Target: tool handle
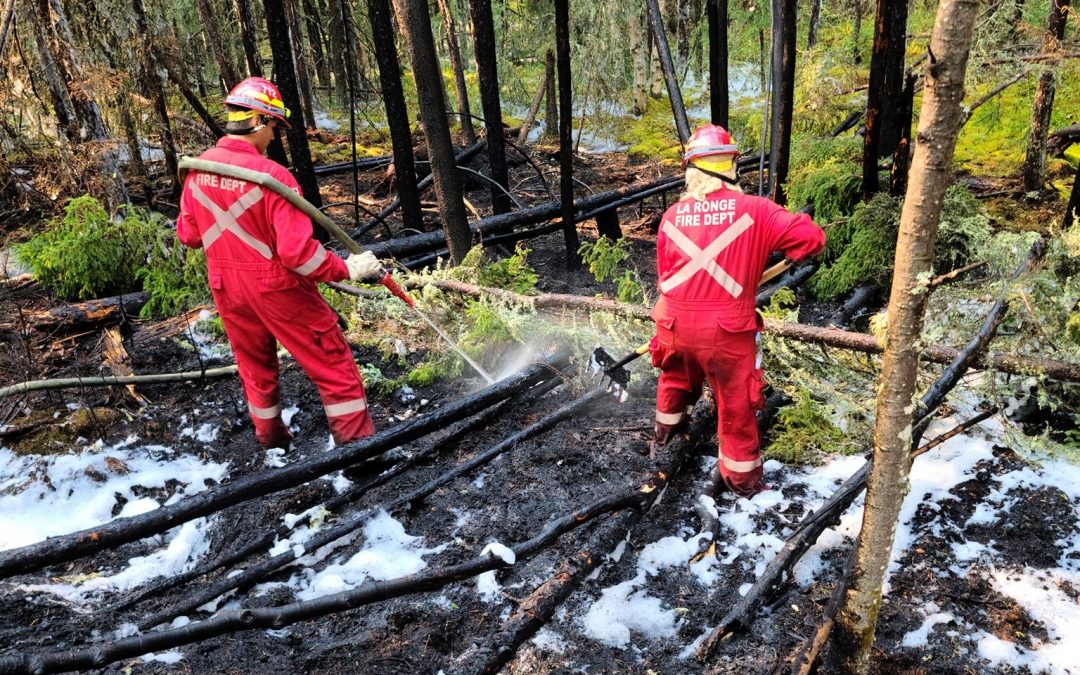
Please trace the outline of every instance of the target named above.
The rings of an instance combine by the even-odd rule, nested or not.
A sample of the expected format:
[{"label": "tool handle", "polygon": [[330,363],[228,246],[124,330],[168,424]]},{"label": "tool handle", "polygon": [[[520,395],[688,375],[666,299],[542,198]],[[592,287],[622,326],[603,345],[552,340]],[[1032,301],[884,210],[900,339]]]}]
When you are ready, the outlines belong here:
[{"label": "tool handle", "polygon": [[645,343],[637,348],[632,352],[619,360],[603,372],[609,373],[622,367],[646,353],[649,349],[649,343]]},{"label": "tool handle", "polygon": [[407,294],[404,290],[393,278],[389,271],[386,271],[380,280],[380,283],[393,295],[399,298],[410,307],[414,307],[415,303],[412,297]]}]

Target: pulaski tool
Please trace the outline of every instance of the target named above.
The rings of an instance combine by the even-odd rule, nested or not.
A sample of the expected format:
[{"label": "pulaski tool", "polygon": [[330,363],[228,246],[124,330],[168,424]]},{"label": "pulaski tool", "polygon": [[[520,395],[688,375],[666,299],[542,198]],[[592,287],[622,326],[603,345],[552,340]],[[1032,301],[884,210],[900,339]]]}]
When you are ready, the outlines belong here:
[{"label": "pulaski tool", "polygon": [[[179,176],[182,183],[188,170],[193,170],[225,176],[251,182],[273,191],[284,198],[321,226],[334,237],[351,253],[358,254],[365,250],[335,222],[324,213],[283,183],[268,174],[223,163],[210,160],[183,157],[179,162]],[[490,385],[496,380],[490,375],[425,314],[416,306],[415,302],[393,278],[389,270],[385,270],[379,281],[390,293],[404,302],[427,324]]]}]

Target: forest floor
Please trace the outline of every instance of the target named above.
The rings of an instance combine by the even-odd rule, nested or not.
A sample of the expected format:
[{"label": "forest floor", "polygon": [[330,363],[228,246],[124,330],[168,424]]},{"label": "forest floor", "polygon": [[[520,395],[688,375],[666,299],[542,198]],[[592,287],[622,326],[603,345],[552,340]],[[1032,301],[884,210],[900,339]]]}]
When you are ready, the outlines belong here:
[{"label": "forest floor", "polygon": [[[876,647],[876,669],[884,673],[1080,673],[1080,654],[1066,636],[1080,634],[1080,468],[1063,461],[1028,462],[1004,444],[1001,419],[994,418],[917,459],[897,536]],[[825,500],[864,460],[859,456],[833,456],[819,466],[765,465],[770,490],[749,501],[721,495],[716,555],[689,562],[708,542],[694,507],[715,457],[715,439],[706,439],[653,508],[504,668],[507,673],[773,673],[815,629],[859,524],[863,501],[858,499],[795,568],[793,578],[750,628],[721,645],[705,665],[694,660],[691,652],[758,575],[796,523]],[[0,437],[0,551],[153,509],[214,485],[323,452],[329,442],[317,394],[298,366],[283,363],[282,391],[296,440],[286,455],[256,446],[237,379],[139,388],[150,403],[140,407],[123,390],[93,389],[35,394],[5,406],[7,430],[34,421],[39,431],[20,438]],[[278,605],[474,559],[491,543],[512,546],[534,535],[545,523],[595,499],[639,485],[647,475],[656,376],[647,363],[635,363],[629,399],[621,403],[609,397],[405,510],[379,513],[357,534],[330,551],[310,552],[252,589],[220,599],[172,621],[173,627],[203,619],[218,609]],[[472,672],[479,648],[494,646],[514,608],[577,552],[610,515],[565,536],[533,558],[471,580],[274,630],[240,632],[107,666],[105,672],[419,673]],[[234,548],[293,515],[313,509],[350,484],[338,473],[294,489],[246,503],[119,548],[0,582],[0,656],[77,649],[135,634],[139,618],[176,602],[231,570],[159,593],[122,612],[108,609],[127,594]],[[483,450],[582,393],[588,380],[575,378],[540,399],[516,409],[343,509],[375,508]],[[28,338],[6,335],[26,346],[24,359],[2,366],[3,384],[36,377],[98,371],[97,335]],[[131,353],[135,372],[167,372],[231,359],[225,344],[206,335],[183,334],[141,342]],[[375,426],[381,430],[482,387],[467,371],[458,379],[370,398]],[[566,271],[561,233],[530,241],[541,290],[586,295],[613,291],[585,271]],[[645,288],[654,283],[651,221],[659,205],[623,210],[623,225]],[[599,190],[656,175],[657,169],[613,156],[585,156],[583,178]],[[353,348],[357,360],[395,376],[423,355],[410,353],[403,363],[367,346]],[[978,402],[956,396],[927,439],[967,418]],[[54,302],[33,287],[9,295],[24,309]],[[299,526],[277,551],[302,544],[316,526]],[[341,178],[326,181],[328,201],[347,201]],[[438,441],[428,438],[400,448],[405,456]],[[343,516],[337,513],[315,519],[323,525]],[[374,200],[386,196],[369,183]]]}]

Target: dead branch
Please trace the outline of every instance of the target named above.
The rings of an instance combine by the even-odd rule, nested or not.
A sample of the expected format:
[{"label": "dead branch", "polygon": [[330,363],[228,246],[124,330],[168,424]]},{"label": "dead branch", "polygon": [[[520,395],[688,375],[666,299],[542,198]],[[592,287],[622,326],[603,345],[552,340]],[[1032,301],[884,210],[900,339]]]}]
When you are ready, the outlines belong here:
[{"label": "dead branch", "polygon": [[189,382],[234,375],[238,372],[235,364],[212,369],[145,375],[81,377],[51,379],[28,381],[0,388],[0,398],[27,392],[69,388],[157,384],[175,382]]},{"label": "dead branch", "polygon": [[74,559],[162,532],[190,520],[215,513],[243,501],[282,491],[380,454],[391,448],[421,437],[478,412],[506,398],[552,378],[568,362],[564,353],[547,358],[545,362],[532,365],[488,387],[437,410],[386,429],[372,436],[349,443],[313,457],[283,467],[249,475],[209,489],[147,513],[115,520],[101,526],[51,538],[32,545],[0,552],[0,579],[35,570],[45,566]]},{"label": "dead branch", "polygon": [[[114,375],[120,377],[129,377],[134,375],[131,357],[124,345],[123,338],[118,327],[110,327],[105,331],[102,342],[103,356],[103,363]],[[144,407],[148,402],[146,398],[137,392],[134,384],[129,384],[125,387],[133,399]]]},{"label": "dead branch", "polygon": [[136,315],[149,299],[149,293],[140,292],[57,307],[44,311],[25,311],[27,321],[37,330],[50,330],[61,328],[67,331],[79,330],[118,320],[125,315]]},{"label": "dead branch", "polygon": [[970,271],[980,268],[986,265],[986,261],[978,261],[953,270],[935,277],[930,282],[930,287],[933,288],[953,281]]},{"label": "dead branch", "polygon": [[519,647],[549,621],[558,607],[605,559],[607,554],[629,535],[630,531],[659,497],[670,480],[680,472],[686,458],[692,456],[698,447],[709,438],[715,426],[715,407],[711,401],[703,399],[696,405],[689,428],[661,452],[651,476],[644,484],[641,507],[621,513],[593,535],[583,548],[562,563],[556,571],[526,598],[519,602],[514,612],[498,631],[491,634],[482,643],[466,652],[459,660],[469,664],[455,670],[462,673],[497,674],[514,656]]},{"label": "dead branch", "polygon": [[1027,67],[1012,77],[997,85],[975,101],[971,105],[964,108],[960,122],[961,129],[973,116],[975,110],[986,103],[1009,87],[1023,79],[1032,72],[1032,67]]},{"label": "dead branch", "polygon": [[[528,439],[545,432],[583,408],[596,399],[607,394],[604,390],[594,389],[549,415],[415,489],[384,504],[366,509],[314,534],[304,545],[305,552],[314,552],[360,529],[375,515],[381,511],[391,512],[402,507],[417,504],[432,493],[457,478],[485,465]],[[209,602],[231,590],[250,586],[266,576],[294,562],[298,557],[290,550],[248,567],[242,572],[219,580],[207,588],[191,594],[178,603],[141,619],[138,623],[140,630],[147,630]]]},{"label": "dead branch", "polygon": [[1047,143],[1047,152],[1056,156],[1061,156],[1069,146],[1076,143],[1080,143],[1080,124],[1073,124],[1054,131],[1050,133]]}]

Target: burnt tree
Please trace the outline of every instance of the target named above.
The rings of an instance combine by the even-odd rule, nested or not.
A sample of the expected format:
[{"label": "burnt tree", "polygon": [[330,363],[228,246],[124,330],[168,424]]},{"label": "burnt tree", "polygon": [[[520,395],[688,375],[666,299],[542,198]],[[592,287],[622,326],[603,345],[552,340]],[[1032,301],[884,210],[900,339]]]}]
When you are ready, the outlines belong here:
[{"label": "burnt tree", "polygon": [[427,0],[392,0],[406,37],[416,82],[420,113],[442,220],[450,255],[455,264],[459,264],[470,249],[472,238],[465,211],[462,188],[455,161],[447,117],[442,85],[442,78],[431,28]]},{"label": "burnt tree", "polygon": [[254,18],[251,6],[250,0],[234,0],[238,21],[240,36],[244,51],[248,75],[262,77],[263,75],[261,58],[259,54]]},{"label": "burnt tree", "polygon": [[178,197],[181,187],[178,176],[178,161],[175,142],[171,128],[163,82],[159,74],[163,69],[159,62],[154,36],[149,25],[142,0],[132,0],[141,64],[139,76],[142,86],[151,101],[158,119],[161,136],[161,143],[171,188],[171,196]]},{"label": "burnt tree", "polygon": [[218,67],[221,80],[226,90],[231,89],[240,79],[230,57],[219,29],[221,24],[215,15],[214,11],[210,4],[210,0],[194,0],[202,24],[203,34],[206,38]]},{"label": "burnt tree", "polygon": [[728,76],[727,70],[728,64],[728,0],[707,0],[707,9],[709,45],[710,103],[711,123],[727,128],[729,109]]},{"label": "burnt tree", "polygon": [[686,143],[690,135],[689,125],[667,39],[663,23],[663,17],[658,0],[646,0],[647,15],[657,49],[662,71],[667,88],[678,135],[682,144]]},{"label": "burnt tree", "polygon": [[473,125],[469,103],[463,64],[457,36],[457,30],[451,8],[446,0],[438,0],[439,10],[442,16],[444,31],[446,35],[447,50],[454,75],[455,89],[459,122],[464,133],[468,144],[476,143],[476,135]]},{"label": "burnt tree", "polygon": [[331,81],[323,46],[324,42],[324,32],[322,23],[320,19],[320,7],[312,0],[303,0],[303,10],[307,36],[311,54],[311,64],[320,85],[327,88]]},{"label": "burnt tree", "polygon": [[[277,85],[282,95],[285,106],[298,114],[302,109],[293,57],[293,48],[283,0],[263,0],[268,35],[273,57],[273,69]],[[317,207],[322,207],[322,201],[313,167],[307,136],[302,118],[299,114],[285,132],[293,167],[304,198]],[[314,234],[322,241],[328,241],[328,235],[317,227]]]},{"label": "burnt tree", "polygon": [[549,48],[545,55],[547,81],[546,92],[546,104],[544,137],[550,139],[557,138],[559,133],[559,118],[558,105],[559,91],[556,84],[555,55],[553,50]]},{"label": "burnt tree", "polygon": [[926,70],[926,83],[909,183],[901,214],[894,275],[888,310],[888,331],[879,379],[873,456],[860,535],[852,563],[852,576],[836,621],[832,662],[845,672],[867,673],[882,596],[882,587],[893,544],[897,520],[907,492],[913,422],[913,401],[921,349],[919,343],[929,288],[921,280],[931,269],[944,192],[947,186],[962,112],[963,87],[978,0],[941,0],[929,49],[932,59]]},{"label": "burnt tree", "polygon": [[562,222],[567,258],[568,269],[576,269],[582,264],[578,250],[580,245],[574,218],[572,133],[572,80],[570,54],[569,15],[568,0],[555,0],[555,21],[559,102],[560,182],[560,191]]},{"label": "burnt tree", "polygon": [[314,102],[306,53],[304,46],[296,0],[281,0],[285,10],[285,16],[289,31],[292,55],[292,62],[296,73],[298,92],[303,105],[293,123],[312,130],[316,129],[314,114]]},{"label": "burnt tree", "polygon": [[793,107],[796,53],[797,0],[771,0],[773,16],[772,51],[771,65],[774,96],[772,101],[769,166],[769,195],[772,200],[782,205],[787,203],[783,185],[786,181],[789,164]]},{"label": "burnt tree", "polygon": [[868,201],[879,189],[878,164],[880,158],[892,155],[896,150],[902,134],[901,106],[895,105],[900,99],[904,80],[907,8],[907,0],[877,0],[874,35],[871,58],[864,141],[862,190],[864,201]]},{"label": "burnt tree", "polygon": [[[1032,107],[1031,128],[1023,168],[1023,178],[1025,191],[1042,191],[1046,175],[1046,146],[1056,89],[1053,67],[1048,65],[1040,75]],[[1050,8],[1043,48],[1044,54],[1055,50],[1063,39],[1069,7],[1069,0],[1050,0]]]},{"label": "burnt tree", "polygon": [[473,34],[474,50],[481,96],[481,101],[485,122],[490,176],[493,182],[489,186],[494,214],[508,213],[511,209],[511,201],[507,191],[509,185],[502,123],[494,24],[490,0],[470,0],[470,12]]},{"label": "burnt tree", "polygon": [[412,137],[407,106],[403,92],[400,67],[394,37],[395,33],[389,0],[367,0],[368,16],[372,31],[372,41],[379,72],[381,90],[391,137],[395,179],[405,227],[419,229],[424,224],[415,169]]}]

